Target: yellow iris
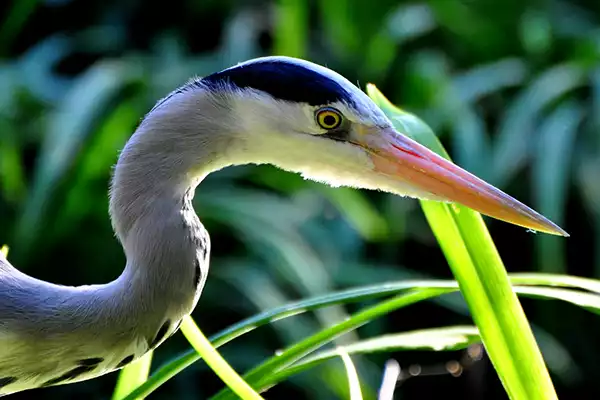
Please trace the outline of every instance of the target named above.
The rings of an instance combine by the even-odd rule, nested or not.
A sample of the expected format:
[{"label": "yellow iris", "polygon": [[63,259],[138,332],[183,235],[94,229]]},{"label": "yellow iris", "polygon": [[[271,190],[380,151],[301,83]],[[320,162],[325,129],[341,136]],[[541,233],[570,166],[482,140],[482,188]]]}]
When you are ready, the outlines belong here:
[{"label": "yellow iris", "polygon": [[317,123],[324,129],[330,130],[337,128],[341,124],[342,120],[342,116],[339,111],[329,107],[321,109],[317,111],[316,116]]}]

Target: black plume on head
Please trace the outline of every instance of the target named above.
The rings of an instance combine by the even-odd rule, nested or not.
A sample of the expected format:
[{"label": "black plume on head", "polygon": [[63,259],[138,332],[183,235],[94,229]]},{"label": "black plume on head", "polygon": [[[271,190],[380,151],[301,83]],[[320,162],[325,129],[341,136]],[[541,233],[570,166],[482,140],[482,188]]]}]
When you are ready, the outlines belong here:
[{"label": "black plume on head", "polygon": [[352,96],[344,87],[337,75],[313,68],[313,64],[285,57],[266,57],[243,63],[203,78],[202,82],[208,86],[219,85],[226,83],[232,84],[240,88],[251,88],[265,92],[278,99],[314,105],[325,105],[338,101],[342,101],[352,104]]}]

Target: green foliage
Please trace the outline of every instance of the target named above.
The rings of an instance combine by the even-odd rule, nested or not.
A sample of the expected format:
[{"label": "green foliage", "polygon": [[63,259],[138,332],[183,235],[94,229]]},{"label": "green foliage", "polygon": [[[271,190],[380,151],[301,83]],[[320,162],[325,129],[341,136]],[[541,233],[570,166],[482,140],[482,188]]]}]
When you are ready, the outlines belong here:
[{"label": "green foliage", "polygon": [[360,384],[360,380],[356,368],[353,363],[351,358],[345,350],[341,348],[338,348],[337,352],[342,360],[348,376],[349,390],[350,394],[349,399],[352,400],[362,400],[363,398],[361,391]]},{"label": "green foliage", "polygon": [[[556,397],[551,380],[524,313],[510,284],[506,270],[481,216],[476,212],[458,204],[446,204],[432,201],[422,200],[421,205],[431,227],[443,251],[480,332],[484,344],[510,398],[515,399],[551,399]],[[369,94],[390,118],[398,131],[427,146],[441,156],[450,158],[429,127],[417,118],[393,106],[373,85],[366,87]]]},{"label": "green foliage", "polygon": [[239,376],[219,354],[189,316],[183,319],[181,326],[181,330],[187,339],[197,352],[206,362],[211,368],[229,387],[239,398],[251,400],[259,400],[263,399],[259,394],[255,392],[251,386]]},{"label": "green foliage", "polygon": [[[149,2],[5,1],[0,34],[0,242],[11,245],[11,261],[26,273],[61,284],[101,283],[117,277],[124,264],[123,252],[114,238],[107,215],[107,186],[119,149],[154,102],[193,75],[203,75],[247,58],[274,53],[296,55],[330,66],[362,86],[373,81],[391,100],[426,120],[457,163],[545,214],[572,234],[569,241],[531,233],[493,220],[487,225],[509,271],[557,272],[600,278],[600,140],[598,134],[600,95],[598,32],[600,9],[596,1],[379,1],[186,1],[165,5]],[[415,278],[450,277],[447,265],[415,201],[374,193],[330,189],[266,166],[228,168],[203,182],[196,196],[197,211],[210,232],[214,244],[209,281],[194,316],[208,334],[240,320],[300,298],[310,298],[343,288]],[[523,302],[560,398],[599,395],[597,359],[599,329],[596,315],[553,301]],[[276,349],[288,347],[355,314],[359,305],[339,302],[333,307],[284,319],[229,343],[221,352],[237,371],[247,371],[270,357]],[[450,295],[400,310],[335,340],[336,347],[395,332],[468,323],[469,310],[459,297]],[[222,382],[199,362],[187,343],[177,335],[155,351],[152,378],[164,373],[171,359],[188,368],[152,394],[152,398],[207,398],[222,388]],[[341,362],[335,360],[307,370],[270,389],[272,397],[294,396],[313,399],[349,398],[348,378]],[[403,397],[469,397],[479,384],[491,396],[504,394],[492,374],[475,374],[459,384],[445,378],[413,379],[395,389]],[[117,373],[96,380],[36,391],[38,398],[109,398]],[[363,399],[375,398],[387,355],[355,354],[348,350],[359,374]],[[595,295],[568,288],[522,287],[538,297],[540,290],[555,289],[553,295],[593,310]],[[427,365],[430,353],[402,353],[401,367],[413,362]],[[375,301],[365,296],[363,307]]]},{"label": "green foliage", "polygon": [[[412,294],[409,298],[401,294],[392,300],[383,302],[359,313],[327,330],[323,331],[290,349],[283,361],[279,360],[283,353],[278,354],[267,362],[276,366],[287,363],[286,358],[297,356],[298,352],[306,351],[308,345],[314,349],[331,340],[333,335],[339,334],[340,330],[354,329],[368,320],[387,313],[390,309],[398,306],[402,307],[422,300],[456,291],[459,287],[456,282],[437,280],[405,280],[398,282],[393,282],[357,288],[335,293],[328,294],[277,307],[239,322],[211,338],[214,347],[220,347],[264,325],[288,318],[295,317],[303,313],[338,304],[348,304],[400,293]],[[523,296],[545,299],[555,299],[566,301],[600,315],[600,281],[575,277],[545,274],[519,274],[511,278],[515,292]],[[382,350],[389,351],[395,348],[410,349],[425,347],[437,350],[449,350],[472,343],[476,338],[472,335],[468,337],[458,335],[454,327],[433,330],[433,335],[427,336],[423,334],[414,339],[415,333],[408,333],[351,344],[343,347],[350,352],[356,352]],[[191,350],[158,369],[148,381],[129,394],[128,399],[134,399],[143,396],[147,396],[168,380],[202,357],[195,350]],[[315,361],[320,362],[328,358],[328,350],[304,358],[287,368],[276,372],[268,377],[270,384],[312,367]],[[440,344],[447,335],[452,344],[446,345]],[[392,345],[389,340],[399,340]]]},{"label": "green foliage", "polygon": [[140,358],[119,373],[119,377],[115,389],[113,393],[112,400],[120,400],[126,397],[130,393],[147,380],[151,366],[151,362],[153,357],[153,350],[149,351]]}]

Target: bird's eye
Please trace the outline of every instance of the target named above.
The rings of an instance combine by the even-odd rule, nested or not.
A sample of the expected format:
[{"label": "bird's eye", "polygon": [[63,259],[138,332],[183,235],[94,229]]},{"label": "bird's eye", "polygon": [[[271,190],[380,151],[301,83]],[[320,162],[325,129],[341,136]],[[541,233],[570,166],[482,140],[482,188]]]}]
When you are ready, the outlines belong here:
[{"label": "bird's eye", "polygon": [[316,120],[319,126],[324,129],[329,130],[335,129],[340,125],[342,121],[342,117],[341,113],[337,110],[333,108],[329,107],[325,107],[320,109],[316,112]]}]

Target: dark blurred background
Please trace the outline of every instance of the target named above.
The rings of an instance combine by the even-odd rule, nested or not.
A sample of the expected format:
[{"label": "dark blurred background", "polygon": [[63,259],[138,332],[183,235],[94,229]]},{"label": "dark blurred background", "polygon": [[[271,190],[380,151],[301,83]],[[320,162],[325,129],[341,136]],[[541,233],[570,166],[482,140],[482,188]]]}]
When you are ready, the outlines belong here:
[{"label": "dark blurred background", "polygon": [[[401,1],[395,0],[260,1],[210,0],[154,1],[7,0],[0,3],[0,242],[11,245],[10,261],[31,276],[69,285],[109,282],[120,274],[125,260],[107,216],[107,186],[119,150],[153,103],[193,75],[201,76],[252,57],[273,54],[296,56],[329,66],[363,87],[372,81],[395,103],[421,117],[437,132],[457,163],[530,205],[564,227],[572,236],[569,240],[529,233],[520,228],[488,219],[488,224],[508,270],[565,273],[600,279],[600,2],[593,0],[460,0]],[[377,193],[324,187],[268,166],[231,168],[212,175],[197,190],[196,209],[212,236],[211,276],[193,317],[208,335],[255,313],[303,297],[364,284],[417,277],[452,277],[416,201]],[[522,300],[562,399],[599,398],[600,319],[580,308],[552,301]],[[374,398],[386,359],[395,358],[404,369],[413,364],[440,374],[409,379],[398,384],[397,399],[432,398],[505,399],[505,394],[486,358],[471,363],[458,378],[443,372],[446,361],[465,359],[465,353],[408,352],[355,357],[367,399]],[[243,372],[281,348],[359,309],[355,306],[334,308],[312,315],[299,316],[264,327],[222,348],[222,352],[236,369]],[[360,329],[345,340],[422,328],[471,323],[460,296],[454,295],[399,311]],[[270,390],[266,398],[332,399],[345,397],[346,382],[341,361],[336,360]],[[223,386],[201,361],[160,388],[150,398],[205,399]],[[14,398],[65,399],[109,399],[117,374],[90,381],[29,392]],[[159,365],[189,347],[180,333],[157,349],[154,365]]]}]

